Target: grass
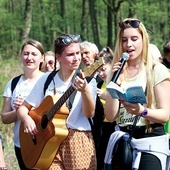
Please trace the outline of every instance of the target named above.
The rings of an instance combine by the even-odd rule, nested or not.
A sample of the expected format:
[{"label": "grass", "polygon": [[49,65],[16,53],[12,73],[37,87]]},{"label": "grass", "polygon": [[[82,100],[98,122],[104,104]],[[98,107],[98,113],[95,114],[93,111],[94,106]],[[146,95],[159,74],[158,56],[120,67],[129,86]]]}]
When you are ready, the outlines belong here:
[{"label": "grass", "polygon": [[[15,124],[9,124],[7,125],[2,123],[1,118],[0,120],[0,131],[3,137],[4,143],[4,150],[5,160],[7,167],[8,170],[19,170],[19,169],[15,154],[13,140],[13,125]],[[0,98],[0,106],[2,109],[3,99],[3,95],[4,89],[7,83],[11,78],[16,76],[22,73],[22,67],[18,59],[14,58],[10,58],[12,59],[8,59],[0,60],[0,93],[1,97]]]}]

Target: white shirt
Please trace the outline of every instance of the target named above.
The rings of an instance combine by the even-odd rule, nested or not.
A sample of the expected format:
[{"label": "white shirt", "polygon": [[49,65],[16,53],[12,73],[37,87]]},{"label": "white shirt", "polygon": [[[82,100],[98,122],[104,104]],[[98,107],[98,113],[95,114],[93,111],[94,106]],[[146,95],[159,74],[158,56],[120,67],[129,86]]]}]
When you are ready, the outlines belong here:
[{"label": "white shirt", "polygon": [[[72,82],[64,82],[59,78],[58,73],[55,75],[54,80],[56,87],[56,93],[54,97],[54,84],[52,80],[46,91],[45,96],[44,95],[44,84],[49,74],[50,73],[45,73],[44,76],[43,75],[36,84],[33,89],[29,95],[26,99],[26,103],[27,102],[31,105],[36,108],[40,105],[44,98],[45,97],[49,95],[51,96],[57,101],[63,94],[71,85]],[[66,124],[68,128],[70,128],[79,130],[83,130],[87,131],[91,130],[91,127],[89,123],[88,118],[84,116],[84,114],[82,110],[82,102],[81,93],[77,91],[76,95],[73,102],[71,110],[66,121]],[[97,88],[95,79],[92,79],[89,84],[92,97],[95,103],[96,100]]]},{"label": "white shirt", "polygon": [[[19,96],[24,97],[22,98],[26,98],[30,92],[33,88],[36,82],[36,81],[29,83],[31,82],[24,81],[22,75],[18,82],[13,92],[13,94],[11,90],[11,85],[12,79],[8,82],[5,88],[3,95],[4,97],[8,97],[11,98],[11,106],[14,111],[15,109],[13,105],[14,100]],[[20,147],[19,136],[20,121],[18,119],[14,124],[13,131],[14,135],[13,139],[14,141],[14,145],[18,147]]]}]

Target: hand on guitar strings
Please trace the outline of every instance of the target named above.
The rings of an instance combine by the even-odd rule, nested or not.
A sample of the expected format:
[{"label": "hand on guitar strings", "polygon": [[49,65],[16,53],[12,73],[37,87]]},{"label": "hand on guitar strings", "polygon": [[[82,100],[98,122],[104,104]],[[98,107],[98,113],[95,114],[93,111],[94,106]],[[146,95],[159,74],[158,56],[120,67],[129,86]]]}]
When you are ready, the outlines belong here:
[{"label": "hand on guitar strings", "polygon": [[81,69],[80,72],[79,76],[76,76],[72,84],[73,88],[77,90],[78,91],[82,92],[85,91],[86,85],[87,87],[87,82],[84,76],[84,74]]}]

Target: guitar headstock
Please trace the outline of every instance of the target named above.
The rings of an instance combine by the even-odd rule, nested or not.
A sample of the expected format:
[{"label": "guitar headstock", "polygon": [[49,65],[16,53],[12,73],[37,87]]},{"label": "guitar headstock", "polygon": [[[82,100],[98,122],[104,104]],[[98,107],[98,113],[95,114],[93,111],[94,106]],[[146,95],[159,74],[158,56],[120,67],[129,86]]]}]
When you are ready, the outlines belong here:
[{"label": "guitar headstock", "polygon": [[99,57],[101,58],[97,58],[99,59],[97,60],[92,64],[91,65],[86,67],[83,72],[85,77],[89,77],[94,76],[94,75],[97,71],[97,70],[103,66],[104,64],[104,62],[103,57]]}]

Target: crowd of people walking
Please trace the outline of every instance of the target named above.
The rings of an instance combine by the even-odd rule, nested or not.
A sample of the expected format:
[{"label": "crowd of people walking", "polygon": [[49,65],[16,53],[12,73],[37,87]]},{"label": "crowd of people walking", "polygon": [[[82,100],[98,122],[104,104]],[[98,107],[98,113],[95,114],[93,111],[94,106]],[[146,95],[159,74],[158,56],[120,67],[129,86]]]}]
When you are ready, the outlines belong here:
[{"label": "crowd of people walking", "polygon": [[[76,34],[62,34],[57,37],[53,44],[54,50],[45,52],[42,44],[38,40],[31,39],[22,44],[20,56],[23,67],[23,73],[9,80],[4,88],[3,99],[3,105],[1,111],[1,119],[4,124],[9,124],[14,123],[13,134],[14,149],[18,164],[21,170],[33,169],[66,170],[134,170],[170,170],[170,123],[169,119],[170,115],[170,72],[170,40],[166,41],[162,47],[162,55],[157,46],[150,42],[150,38],[143,22],[135,18],[125,18],[119,25],[116,44],[114,48],[106,46],[99,50],[95,43],[86,40],[82,41],[80,35]],[[121,163],[115,166],[112,161],[114,146],[123,134],[132,134],[131,147],[133,155],[134,155],[130,166],[122,168]],[[107,91],[107,87],[112,81],[115,75],[119,77],[113,83],[125,90],[134,86],[141,86],[146,97],[146,104],[136,102],[130,103],[123,99],[115,98]],[[5,162],[3,140],[1,136],[0,141],[0,170],[5,170],[7,166]],[[129,57],[127,61],[122,61],[122,54],[126,52]],[[98,66],[98,62],[102,57],[102,61]],[[137,122],[133,128],[135,119]],[[86,70],[90,71],[87,75]],[[134,118],[138,115],[138,119]]]}]

